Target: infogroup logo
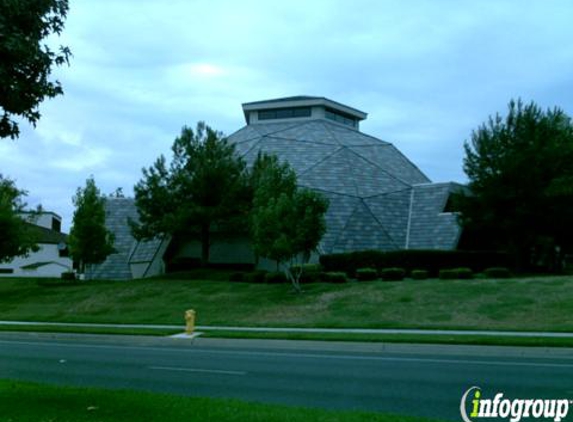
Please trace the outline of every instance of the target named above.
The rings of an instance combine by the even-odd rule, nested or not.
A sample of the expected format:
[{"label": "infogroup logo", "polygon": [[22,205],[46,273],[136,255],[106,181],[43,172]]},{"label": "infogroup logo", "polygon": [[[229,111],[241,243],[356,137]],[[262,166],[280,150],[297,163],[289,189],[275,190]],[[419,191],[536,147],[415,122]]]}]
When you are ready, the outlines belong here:
[{"label": "infogroup logo", "polygon": [[[495,394],[492,399],[482,397],[481,387],[473,386],[466,391],[462,397],[460,405],[460,411],[462,419],[466,422],[474,422],[480,418],[494,418],[509,419],[510,422],[518,422],[525,418],[553,420],[555,422],[559,422],[568,415],[569,408],[573,401],[568,399],[512,399],[504,398],[504,394],[500,392]],[[471,400],[470,404],[466,400]]]}]

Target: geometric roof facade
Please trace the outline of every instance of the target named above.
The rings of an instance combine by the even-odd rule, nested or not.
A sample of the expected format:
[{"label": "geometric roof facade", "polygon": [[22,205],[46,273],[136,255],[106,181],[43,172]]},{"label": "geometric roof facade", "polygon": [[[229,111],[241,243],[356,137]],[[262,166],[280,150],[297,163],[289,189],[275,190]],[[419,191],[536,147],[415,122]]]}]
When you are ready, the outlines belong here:
[{"label": "geometric roof facade", "polygon": [[[228,137],[229,142],[235,144],[236,151],[251,166],[259,151],[276,155],[280,160],[288,162],[297,174],[299,186],[315,190],[329,199],[330,204],[326,215],[327,231],[319,246],[319,253],[333,253],[372,249],[385,250],[408,249],[452,249],[457,246],[460,230],[455,214],[443,212],[450,192],[460,188],[456,183],[434,184],[392,144],[362,133],[358,129],[358,121],[366,117],[365,113],[321,97],[300,96],[244,104],[243,108],[248,124]],[[296,112],[289,111],[305,108],[311,110]],[[338,115],[342,115],[341,121],[336,121]],[[274,108],[275,114],[269,114]]]},{"label": "geometric roof facade", "polygon": [[106,227],[114,234],[114,246],[115,252],[108,256],[104,262],[91,266],[90,271],[90,276],[95,279],[111,279],[120,280],[132,278],[132,272],[130,266],[133,264],[143,264],[149,266],[160,249],[162,242],[160,239],[154,239],[147,241],[137,241],[133,236],[128,222],[129,220],[138,221],[139,216],[133,199],[129,198],[110,198],[105,200]]},{"label": "geometric roof facade", "polygon": [[[456,249],[461,232],[455,213],[444,212],[449,194],[464,187],[454,183],[433,183],[392,144],[360,132],[359,123],[367,117],[366,113],[323,97],[298,96],[242,104],[247,125],[227,138],[235,147],[236,152],[251,166],[259,151],[277,156],[279,160],[288,162],[297,174],[299,186],[318,191],[330,201],[326,217],[327,230],[319,245],[318,253],[337,253],[371,249],[382,250],[415,249]],[[115,251],[101,264],[92,266],[92,277],[104,279],[131,279],[133,265],[145,266],[144,275],[152,275],[155,270],[150,266],[170,239],[138,242],[132,235],[127,220],[138,220],[138,215],[133,198],[106,198],[106,225],[115,235]]]}]

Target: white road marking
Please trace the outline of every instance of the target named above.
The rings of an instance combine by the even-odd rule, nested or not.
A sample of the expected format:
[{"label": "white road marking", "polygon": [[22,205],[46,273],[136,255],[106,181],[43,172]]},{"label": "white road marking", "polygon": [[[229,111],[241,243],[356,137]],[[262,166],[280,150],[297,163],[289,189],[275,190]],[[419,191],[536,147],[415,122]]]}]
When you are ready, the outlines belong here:
[{"label": "white road marking", "polygon": [[[97,349],[121,350],[124,351],[131,350],[144,351],[175,352],[189,354],[213,354],[239,356],[253,356],[301,358],[365,361],[400,362],[423,363],[441,363],[465,365],[498,366],[529,367],[539,367],[552,368],[573,369],[573,364],[567,363],[521,362],[498,360],[446,359],[436,358],[420,358],[385,356],[367,356],[328,354],[277,352],[208,349],[189,348],[191,349],[173,348],[101,345],[75,344],[39,342],[15,341],[8,341],[0,340],[0,344],[14,344],[30,346],[37,346]],[[557,357],[554,359],[569,360],[565,357]]]},{"label": "white road marking", "polygon": [[238,375],[242,376],[247,374],[247,372],[241,371],[222,370],[212,369],[187,368],[179,367],[171,367],[155,366],[151,366],[147,369],[156,370],[175,371],[184,372],[207,373],[219,374],[228,375]]}]

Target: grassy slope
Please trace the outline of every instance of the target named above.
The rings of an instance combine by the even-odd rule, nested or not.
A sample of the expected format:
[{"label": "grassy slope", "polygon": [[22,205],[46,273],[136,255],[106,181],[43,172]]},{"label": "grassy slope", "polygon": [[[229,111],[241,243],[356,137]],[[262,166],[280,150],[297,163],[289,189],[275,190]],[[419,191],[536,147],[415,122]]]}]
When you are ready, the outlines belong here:
[{"label": "grassy slope", "polygon": [[320,284],[307,285],[302,295],[292,294],[288,285],[261,285],[199,280],[138,280],[126,282],[93,282],[72,286],[41,286],[33,280],[0,279],[0,319],[7,320],[86,322],[183,324],[183,311],[192,307],[198,312],[198,325],[281,326],[320,327],[375,327],[489,329],[558,331],[573,331],[573,277],[552,277],[524,279],[451,281],[433,280],[422,281],[349,283],[344,285]]},{"label": "grassy slope", "polygon": [[0,421],[37,422],[51,421],[66,422],[121,422],[140,421],[201,422],[207,421],[228,422],[258,421],[265,422],[331,421],[368,422],[429,422],[429,419],[386,415],[363,412],[335,412],[316,409],[247,403],[235,400],[195,398],[129,391],[59,387],[14,381],[0,380]]}]

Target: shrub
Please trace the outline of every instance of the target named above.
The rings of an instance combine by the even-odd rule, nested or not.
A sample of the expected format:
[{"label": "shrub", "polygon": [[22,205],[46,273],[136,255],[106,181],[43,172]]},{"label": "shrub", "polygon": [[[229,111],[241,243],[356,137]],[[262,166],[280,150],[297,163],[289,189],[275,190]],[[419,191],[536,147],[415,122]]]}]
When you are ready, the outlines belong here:
[{"label": "shrub", "polygon": [[445,269],[439,271],[439,278],[444,280],[465,279],[470,279],[473,277],[473,273],[471,269],[467,268],[455,268],[453,269]]},{"label": "shrub", "polygon": [[429,278],[429,272],[426,270],[412,270],[411,274],[411,278],[415,280],[425,280]]},{"label": "shrub", "polygon": [[348,282],[348,278],[345,272],[326,272],[322,274],[322,278],[325,282],[332,283],[344,283]]},{"label": "shrub", "polygon": [[229,277],[229,281],[234,282],[241,282],[245,281],[245,274],[242,272],[234,272],[236,273],[231,273]]},{"label": "shrub", "polygon": [[380,275],[383,281],[399,281],[404,279],[406,271],[402,268],[398,268],[397,267],[393,268],[386,268],[380,271]]},{"label": "shrub", "polygon": [[440,269],[447,268],[457,268],[466,267],[475,272],[480,272],[489,267],[509,267],[510,260],[508,254],[497,252],[469,251],[423,250],[406,250],[386,252],[372,250],[340,254],[320,255],[320,262],[326,272],[343,271],[352,276],[360,268],[374,268],[379,271],[384,268],[399,267],[409,272],[415,269],[423,269],[428,271],[430,276],[437,276]]},{"label": "shrub", "polygon": [[244,281],[251,283],[264,283],[265,281],[265,276],[267,273],[267,271],[261,270],[257,270],[252,272],[251,272],[244,275]]},{"label": "shrub", "polygon": [[510,278],[512,275],[509,269],[504,267],[490,267],[492,268],[487,268],[484,272],[487,278]]},{"label": "shrub", "polygon": [[369,281],[374,280],[378,278],[378,274],[376,269],[372,268],[359,268],[356,272],[356,276],[357,280],[362,281]]},{"label": "shrub", "polygon": [[286,275],[282,272],[269,272],[264,275],[264,279],[265,283],[272,284],[276,284],[285,283],[288,281]]},{"label": "shrub", "polygon": [[458,278],[461,279],[472,279],[473,277],[473,271],[469,268],[457,268]]},{"label": "shrub", "polygon": [[69,272],[65,272],[61,273],[61,279],[64,280],[75,280],[76,278],[76,276],[74,272],[68,271]]}]

